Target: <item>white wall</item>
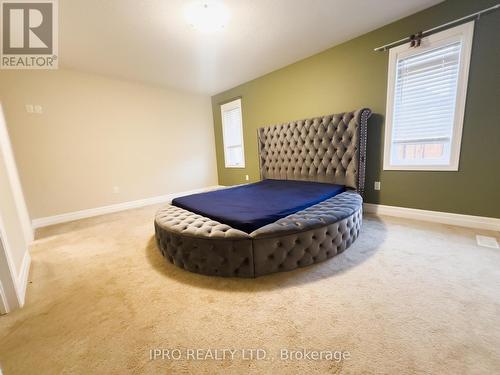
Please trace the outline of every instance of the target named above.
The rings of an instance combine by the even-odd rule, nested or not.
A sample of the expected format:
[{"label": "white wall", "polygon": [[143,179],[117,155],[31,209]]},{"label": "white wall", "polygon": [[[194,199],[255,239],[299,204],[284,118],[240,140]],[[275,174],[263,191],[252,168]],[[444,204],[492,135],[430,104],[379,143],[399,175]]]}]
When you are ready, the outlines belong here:
[{"label": "white wall", "polygon": [[[211,102],[209,96],[203,96],[67,70],[48,71],[0,71],[0,94],[30,215],[33,219],[190,190],[217,184]],[[28,114],[24,104],[40,104],[43,109],[43,114]],[[120,192],[114,192],[115,185]]]}]

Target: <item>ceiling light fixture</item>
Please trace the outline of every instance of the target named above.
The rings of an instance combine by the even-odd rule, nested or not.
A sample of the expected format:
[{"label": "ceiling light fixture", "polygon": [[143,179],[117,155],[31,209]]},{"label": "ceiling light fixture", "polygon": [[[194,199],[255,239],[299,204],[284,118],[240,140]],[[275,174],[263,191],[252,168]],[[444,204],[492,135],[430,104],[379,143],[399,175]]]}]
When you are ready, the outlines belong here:
[{"label": "ceiling light fixture", "polygon": [[185,17],[188,23],[194,28],[202,32],[214,32],[223,29],[226,25],[229,19],[229,12],[221,0],[200,0],[198,1],[194,1],[186,6],[185,11]]}]

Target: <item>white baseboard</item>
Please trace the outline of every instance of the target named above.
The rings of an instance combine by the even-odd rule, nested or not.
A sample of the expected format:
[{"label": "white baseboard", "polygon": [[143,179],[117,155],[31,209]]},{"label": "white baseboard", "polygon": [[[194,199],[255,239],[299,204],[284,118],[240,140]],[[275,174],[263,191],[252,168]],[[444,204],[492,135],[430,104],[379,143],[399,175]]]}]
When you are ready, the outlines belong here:
[{"label": "white baseboard", "polygon": [[20,268],[19,273],[15,273],[14,268],[10,268],[10,275],[13,285],[12,293],[10,302],[2,283],[0,281],[0,314],[5,314],[10,312],[15,309],[22,307],[24,305],[31,262],[31,257],[28,250],[26,250]]},{"label": "white baseboard", "polygon": [[[364,212],[368,213],[413,219],[418,220],[487,230],[500,231],[500,219],[435,211],[417,209],[368,203],[364,203]],[[218,185],[176,193],[169,194],[132,201],[94,208],[71,212],[63,214],[40,218],[32,220],[32,225],[34,229],[56,224],[92,217],[160,203],[166,203],[177,197],[223,188],[224,186]]]},{"label": "white baseboard", "polygon": [[27,250],[22,260],[21,268],[16,280],[17,286],[17,291],[20,308],[24,305],[28,280],[29,273],[31,262],[31,256]]},{"label": "white baseboard", "polygon": [[379,215],[384,215],[418,220],[465,227],[485,230],[500,231],[500,219],[494,218],[459,214],[435,211],[417,209],[366,203],[364,203],[364,212]]},{"label": "white baseboard", "polygon": [[213,190],[221,188],[222,187],[218,185],[176,193],[169,194],[132,201],[94,208],[71,212],[47,217],[37,218],[32,221],[32,225],[34,229],[56,224],[73,221],[85,218],[102,215],[150,205],[169,202],[173,199],[181,196]]},{"label": "white baseboard", "polygon": [[6,296],[3,287],[1,280],[0,281],[0,315],[10,312],[10,307]]}]

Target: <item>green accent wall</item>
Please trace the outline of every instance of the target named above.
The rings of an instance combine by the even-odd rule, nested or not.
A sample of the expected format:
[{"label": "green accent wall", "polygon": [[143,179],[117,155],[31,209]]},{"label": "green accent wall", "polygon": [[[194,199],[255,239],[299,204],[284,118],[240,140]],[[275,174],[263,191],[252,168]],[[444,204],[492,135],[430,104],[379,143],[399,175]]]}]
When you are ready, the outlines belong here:
[{"label": "green accent wall", "polygon": [[[259,181],[257,127],[310,117],[368,107],[375,113],[368,122],[367,172],[365,201],[371,203],[500,218],[500,11],[483,16],[475,25],[474,38],[463,133],[459,171],[383,171],[383,142],[387,84],[388,52],[374,52],[373,48],[405,37],[417,31],[427,29],[494,5],[497,1],[454,0],[442,3],[256,79],[216,95],[212,99],[219,183],[223,185],[245,184],[245,175],[250,175],[250,181]],[[242,97],[246,169],[225,168],[222,143],[220,105],[236,97]],[[374,181],[381,181],[381,191],[373,190]]]}]

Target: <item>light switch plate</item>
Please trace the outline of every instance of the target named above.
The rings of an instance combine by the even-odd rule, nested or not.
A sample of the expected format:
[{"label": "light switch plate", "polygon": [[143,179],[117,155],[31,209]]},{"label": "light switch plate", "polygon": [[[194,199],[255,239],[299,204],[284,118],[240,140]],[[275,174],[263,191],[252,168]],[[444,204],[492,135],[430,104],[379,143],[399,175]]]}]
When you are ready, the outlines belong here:
[{"label": "light switch plate", "polygon": [[380,190],[381,189],[381,185],[380,181],[375,181],[374,185],[374,189],[376,190]]},{"label": "light switch plate", "polygon": [[26,104],[25,107],[27,113],[33,113],[34,111],[34,106],[31,104]]},{"label": "light switch plate", "polygon": [[477,235],[476,234],[476,239],[478,246],[486,247],[490,248],[499,249],[499,245],[496,239],[497,238],[487,236]]}]

